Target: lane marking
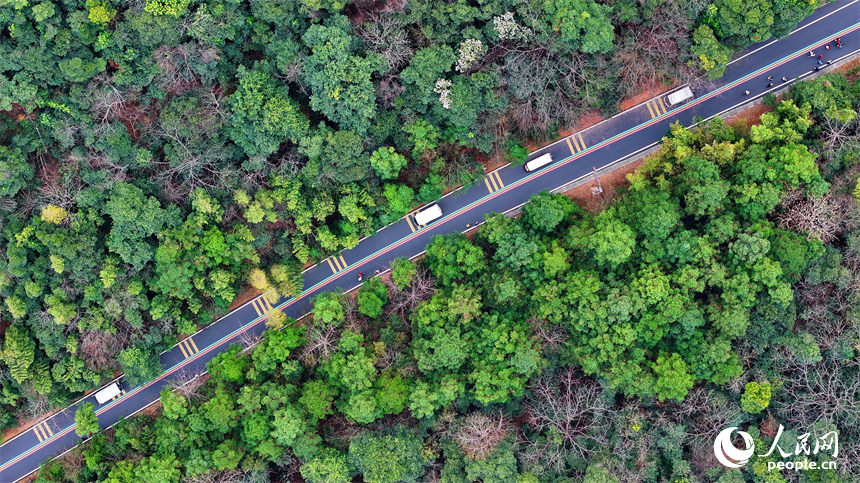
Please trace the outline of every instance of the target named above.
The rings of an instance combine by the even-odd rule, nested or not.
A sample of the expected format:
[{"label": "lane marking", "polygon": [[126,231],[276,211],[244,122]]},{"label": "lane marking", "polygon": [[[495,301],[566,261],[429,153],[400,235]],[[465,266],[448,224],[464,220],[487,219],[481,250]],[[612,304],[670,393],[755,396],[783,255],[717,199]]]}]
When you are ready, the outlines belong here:
[{"label": "lane marking", "polygon": [[272,306],[269,301],[265,294],[261,296],[261,303],[265,309],[265,313],[268,313],[272,311]]},{"label": "lane marking", "polygon": [[646,106],[647,106],[652,118],[656,117],[653,110],[651,105],[651,101],[649,100],[650,101],[646,102]]},{"label": "lane marking", "polygon": [[417,231],[412,221],[412,215],[411,213],[406,216],[406,219],[409,227],[410,228],[412,233],[416,232]]},{"label": "lane marking", "polygon": [[41,442],[48,438],[43,436],[39,430],[41,426],[41,424],[38,424],[33,428],[36,435],[40,442]]},{"label": "lane marking", "polygon": [[344,258],[343,258],[342,254],[339,254],[338,256],[343,265],[344,269],[348,267],[348,265]]},{"label": "lane marking", "polygon": [[500,189],[504,188],[505,186],[501,179],[499,173],[498,175],[498,171],[491,173],[491,178],[494,174],[496,178]]},{"label": "lane marking", "polygon": [[337,271],[333,265],[331,260],[330,258],[326,258],[325,260],[328,264],[333,273],[337,273]]},{"label": "lane marking", "polygon": [[489,193],[491,193],[494,191],[490,185],[489,181],[489,177],[485,177],[484,180],[484,181]]},{"label": "lane marking", "polygon": [[576,154],[577,151],[575,150],[574,149],[572,145],[569,137],[568,137],[565,139],[570,149],[571,153],[572,154]]},{"label": "lane marking", "polygon": [[587,146],[581,134],[582,133],[577,133],[577,137],[578,136],[583,149],[583,150],[587,149]]}]

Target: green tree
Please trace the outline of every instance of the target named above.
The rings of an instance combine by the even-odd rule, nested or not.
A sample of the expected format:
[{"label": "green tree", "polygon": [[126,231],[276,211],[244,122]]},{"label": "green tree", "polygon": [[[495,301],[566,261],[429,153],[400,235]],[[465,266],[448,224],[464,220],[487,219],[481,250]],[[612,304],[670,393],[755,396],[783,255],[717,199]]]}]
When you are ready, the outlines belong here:
[{"label": "green tree", "polygon": [[329,415],[333,414],[333,404],[337,391],[323,380],[314,379],[302,385],[302,394],[298,402],[303,406],[307,413],[318,420],[323,419]]},{"label": "green tree", "polygon": [[367,316],[373,318],[377,317],[382,314],[383,307],[388,300],[387,286],[377,276],[364,283],[357,293],[358,311]]},{"label": "green tree", "polygon": [[138,481],[144,481],[154,483],[176,483],[180,481],[181,473],[176,455],[171,454],[162,456],[156,455],[150,457],[144,458],[136,468],[134,473]]},{"label": "green tree", "polygon": [[398,288],[402,290],[407,287],[410,286],[416,275],[416,267],[408,258],[400,257],[391,262],[391,280]]},{"label": "green tree", "polygon": [[388,201],[389,217],[392,221],[397,220],[408,212],[414,204],[414,191],[410,187],[403,185],[390,184],[386,183],[383,189],[383,193]]},{"label": "green tree", "polygon": [[334,14],[321,24],[312,25],[303,36],[303,41],[313,52],[305,64],[305,80],[311,88],[312,92],[310,99],[311,108],[325,115],[344,129],[353,131],[361,135],[365,133],[375,112],[375,94],[371,76],[383,70],[383,60],[376,54],[369,54],[363,57],[356,54],[358,45],[356,38],[352,36],[350,23],[346,17]]},{"label": "green tree", "polygon": [[756,382],[751,382],[746,384],[744,392],[741,398],[741,406],[743,410],[751,414],[758,414],[768,407],[771,399],[771,383],[760,384]]},{"label": "green tree", "polygon": [[688,364],[676,353],[669,355],[664,353],[659,356],[657,360],[652,366],[656,379],[654,390],[658,399],[662,401],[666,399],[675,399],[682,402],[689,390],[693,386],[694,380],[690,372]]},{"label": "green tree", "polygon": [[263,335],[263,340],[255,349],[251,355],[255,368],[259,371],[270,374],[274,372],[277,367],[285,362],[290,355],[291,351],[301,346],[304,342],[302,336],[304,327],[295,325],[295,319],[289,318],[285,328],[279,331],[268,331]]},{"label": "green tree", "polygon": [[324,292],[314,297],[313,302],[313,309],[314,321],[321,324],[330,325],[337,325],[345,319],[344,310],[338,294],[330,292]]},{"label": "green tree", "polygon": [[9,368],[11,376],[20,383],[27,381],[30,377],[30,368],[33,363],[35,355],[35,344],[25,329],[15,323],[6,329],[3,351],[4,362]]},{"label": "green tree", "polygon": [[0,146],[0,197],[13,197],[22,189],[26,188],[33,179],[33,167],[28,163],[26,158],[20,149]]},{"label": "green tree", "polygon": [[118,360],[122,367],[126,378],[133,387],[150,381],[159,375],[163,372],[159,358],[157,353],[140,347],[135,346],[123,350],[119,353]]},{"label": "green tree", "polygon": [[160,399],[163,409],[164,416],[170,419],[174,420],[183,418],[188,412],[186,398],[167,389],[165,389],[161,392]]},{"label": "green tree", "polygon": [[94,410],[94,404],[87,402],[77,408],[75,415],[76,434],[81,437],[86,437],[99,431],[99,425],[97,417]]},{"label": "green tree", "polygon": [[523,208],[522,220],[530,227],[539,233],[550,233],[565,220],[569,220],[572,214],[578,213],[579,209],[575,204],[568,196],[557,194],[552,194],[547,190],[532,196],[527,204]]},{"label": "green tree", "polygon": [[349,447],[348,460],[363,476],[364,480],[368,483],[380,483],[415,482],[423,473],[423,459],[421,455],[421,439],[402,431],[393,435],[377,436],[370,434],[364,434],[351,440]]},{"label": "green tree", "polygon": [[559,33],[562,41],[566,43],[572,48],[590,54],[601,52],[609,52],[612,48],[614,37],[614,30],[609,18],[611,7],[588,0],[564,0],[560,1],[548,1],[543,3],[542,7],[548,21],[552,25],[552,30]]},{"label": "green tree", "polygon": [[111,217],[112,223],[106,242],[108,249],[120,256],[122,260],[138,270],[142,269],[144,265],[152,259],[154,253],[151,236],[159,232],[169,218],[166,211],[162,209],[159,202],[154,197],[146,197],[140,188],[126,183],[121,183],[114,186],[111,192],[110,197],[103,210],[105,214]]},{"label": "green tree", "polygon": [[298,104],[289,97],[286,87],[272,78],[270,74],[259,70],[248,70],[239,65],[237,73],[239,88],[231,95],[229,100],[233,113],[228,134],[249,156],[267,156],[275,152],[283,142],[290,141],[297,142],[306,136],[310,129],[308,120],[301,112]]},{"label": "green tree", "polygon": [[393,147],[381,147],[372,153],[370,160],[371,165],[381,179],[396,179],[400,171],[407,163],[406,157],[396,152]]},{"label": "green tree", "polygon": [[727,64],[731,60],[732,50],[719,42],[715,36],[712,28],[707,25],[701,25],[693,32],[693,44],[691,48],[692,52],[698,60],[698,64],[708,75],[712,79],[716,79],[720,77],[724,74]]},{"label": "green tree", "polygon": [[310,483],[348,483],[352,480],[349,474],[350,469],[345,455],[334,449],[326,448],[318,455],[301,466],[301,473],[303,478]]}]

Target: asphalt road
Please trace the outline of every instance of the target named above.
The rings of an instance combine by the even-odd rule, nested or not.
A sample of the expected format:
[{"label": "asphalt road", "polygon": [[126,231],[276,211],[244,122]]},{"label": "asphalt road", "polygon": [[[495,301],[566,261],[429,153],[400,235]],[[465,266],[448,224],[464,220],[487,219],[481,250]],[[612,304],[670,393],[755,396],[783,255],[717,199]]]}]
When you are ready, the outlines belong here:
[{"label": "asphalt road", "polygon": [[[750,47],[730,64],[722,79],[694,87],[698,98],[672,110],[661,97],[624,112],[604,122],[533,152],[528,159],[550,152],[556,162],[538,171],[528,174],[522,166],[506,166],[490,174],[478,184],[445,197],[438,202],[445,216],[423,228],[417,227],[410,216],[361,241],[354,249],[344,251],[304,272],[305,290],[298,298],[278,301],[275,306],[296,319],[310,310],[310,298],[321,292],[356,287],[359,271],[370,277],[375,270],[386,271],[393,258],[420,255],[432,236],[464,230],[490,213],[507,211],[526,202],[535,193],[556,188],[569,182],[590,175],[593,167],[607,166],[657,143],[676,120],[689,127],[697,117],[706,119],[782,86],[781,77],[791,80],[811,74],[818,61],[807,56],[810,49],[824,55],[824,61],[840,59],[860,50],[860,0],[840,0],[819,9],[788,37],[779,41],[770,40]],[[101,406],[91,395],[78,401],[95,403],[100,425],[103,429],[157,401],[167,381],[192,377],[204,371],[207,362],[245,334],[255,337],[264,330],[265,299],[256,298],[161,355],[166,372],[158,379],[142,387],[132,388],[119,379],[126,393]],[[32,473],[46,460],[66,452],[82,441],[74,433],[74,412],[77,406],[73,405],[0,446],[0,483],[12,483]],[[840,36],[845,48],[824,50],[823,43]],[[768,88],[768,76],[774,76],[774,88]]]}]

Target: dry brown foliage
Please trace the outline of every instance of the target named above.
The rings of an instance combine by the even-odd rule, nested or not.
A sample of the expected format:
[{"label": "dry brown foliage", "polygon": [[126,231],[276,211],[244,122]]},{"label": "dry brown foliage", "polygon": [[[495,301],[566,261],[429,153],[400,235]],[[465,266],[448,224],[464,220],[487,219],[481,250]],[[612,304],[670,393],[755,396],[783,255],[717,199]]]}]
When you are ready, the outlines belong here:
[{"label": "dry brown foliage", "polygon": [[465,417],[460,426],[454,438],[467,458],[474,460],[483,460],[487,458],[495,451],[498,446],[510,433],[510,422],[501,412],[491,415],[476,412]]},{"label": "dry brown foliage", "polygon": [[801,190],[791,190],[785,196],[780,204],[782,210],[778,215],[779,222],[785,228],[805,235],[809,238],[827,243],[833,240],[845,231],[860,226],[860,211],[856,200],[849,195],[837,193],[832,190],[823,196],[808,196]]}]

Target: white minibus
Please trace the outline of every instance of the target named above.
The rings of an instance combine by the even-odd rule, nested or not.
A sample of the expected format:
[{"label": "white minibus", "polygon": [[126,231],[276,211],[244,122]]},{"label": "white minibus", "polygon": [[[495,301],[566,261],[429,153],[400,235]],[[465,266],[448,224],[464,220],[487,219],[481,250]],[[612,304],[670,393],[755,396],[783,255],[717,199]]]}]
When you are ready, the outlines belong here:
[{"label": "white minibus", "polygon": [[525,170],[528,172],[533,171],[540,168],[553,162],[552,157],[550,153],[546,153],[532,160],[525,164]]},{"label": "white minibus", "polygon": [[437,204],[433,204],[415,215],[415,220],[418,225],[422,226],[426,225],[430,222],[439,218],[443,215],[441,208]]}]

